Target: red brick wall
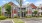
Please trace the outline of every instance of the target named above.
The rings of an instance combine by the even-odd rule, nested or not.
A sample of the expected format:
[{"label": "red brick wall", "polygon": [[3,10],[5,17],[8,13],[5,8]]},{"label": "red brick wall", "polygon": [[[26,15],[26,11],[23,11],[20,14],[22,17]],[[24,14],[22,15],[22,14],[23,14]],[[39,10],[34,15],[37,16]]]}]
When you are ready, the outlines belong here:
[{"label": "red brick wall", "polygon": [[12,10],[12,14],[16,14],[18,12],[16,10]]}]

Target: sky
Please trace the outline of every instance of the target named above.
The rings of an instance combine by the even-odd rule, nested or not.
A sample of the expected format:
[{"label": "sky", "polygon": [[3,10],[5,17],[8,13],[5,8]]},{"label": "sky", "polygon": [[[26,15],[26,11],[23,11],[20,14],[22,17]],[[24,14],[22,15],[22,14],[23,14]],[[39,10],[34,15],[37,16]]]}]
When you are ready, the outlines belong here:
[{"label": "sky", "polygon": [[[29,3],[32,3],[37,6],[40,4],[42,4],[42,0],[23,0],[23,5],[25,5]],[[18,5],[18,3],[14,0],[15,1],[11,0],[0,0],[0,6],[1,6],[11,1],[15,4]]]}]

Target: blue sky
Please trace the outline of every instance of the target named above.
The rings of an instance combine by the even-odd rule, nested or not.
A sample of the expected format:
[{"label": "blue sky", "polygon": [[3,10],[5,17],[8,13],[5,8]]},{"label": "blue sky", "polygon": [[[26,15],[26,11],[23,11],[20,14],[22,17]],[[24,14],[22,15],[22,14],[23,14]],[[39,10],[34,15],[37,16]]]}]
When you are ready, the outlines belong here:
[{"label": "blue sky", "polygon": [[[23,0],[24,3],[22,4],[25,5],[29,3],[32,3],[36,5],[37,6],[40,4],[42,4],[42,0]],[[6,3],[10,2],[12,0],[0,0],[0,6],[4,5]],[[18,4],[18,2],[17,4],[15,0],[13,1],[17,6]]]}]

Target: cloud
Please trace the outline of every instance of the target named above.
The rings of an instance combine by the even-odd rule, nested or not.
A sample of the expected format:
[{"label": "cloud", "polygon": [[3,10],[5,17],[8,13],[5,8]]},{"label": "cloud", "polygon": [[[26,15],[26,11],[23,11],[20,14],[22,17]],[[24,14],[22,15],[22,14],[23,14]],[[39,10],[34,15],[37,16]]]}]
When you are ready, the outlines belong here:
[{"label": "cloud", "polygon": [[41,4],[42,4],[42,0],[37,0],[39,1],[35,2],[35,5],[38,6]]},{"label": "cloud", "polygon": [[30,2],[25,2],[26,4]]},{"label": "cloud", "polygon": [[25,2],[27,0],[22,0]]},{"label": "cloud", "polygon": [[25,5],[29,3],[30,2],[26,2],[22,5]]},{"label": "cloud", "polygon": [[42,4],[42,2],[37,2],[36,4],[37,6],[41,4]]},{"label": "cloud", "polygon": [[1,2],[5,2],[7,1],[3,1]]},{"label": "cloud", "polygon": [[1,1],[4,3],[8,3],[8,1]]}]

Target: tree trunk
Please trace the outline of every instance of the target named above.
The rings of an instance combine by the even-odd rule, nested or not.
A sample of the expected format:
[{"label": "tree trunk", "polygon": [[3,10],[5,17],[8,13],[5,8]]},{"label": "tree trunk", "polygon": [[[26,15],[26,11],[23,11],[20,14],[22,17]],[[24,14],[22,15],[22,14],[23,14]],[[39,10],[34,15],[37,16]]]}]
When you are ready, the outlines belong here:
[{"label": "tree trunk", "polygon": [[21,5],[20,8],[20,18],[22,18],[21,15]]}]

